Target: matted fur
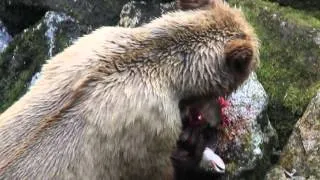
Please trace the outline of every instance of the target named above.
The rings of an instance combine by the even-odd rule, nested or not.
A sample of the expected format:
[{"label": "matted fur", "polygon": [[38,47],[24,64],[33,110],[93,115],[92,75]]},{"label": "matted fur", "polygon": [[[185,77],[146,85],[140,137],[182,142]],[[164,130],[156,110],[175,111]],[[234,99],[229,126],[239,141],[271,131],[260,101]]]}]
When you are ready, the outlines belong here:
[{"label": "matted fur", "polygon": [[[54,57],[43,67],[41,79],[18,101],[0,116],[0,179],[105,179],[110,180],[125,179],[165,179],[168,169],[172,168],[169,158],[181,131],[181,123],[178,104],[181,99],[196,96],[208,95],[217,96],[229,94],[243,82],[258,63],[258,40],[252,28],[246,21],[241,11],[230,7],[223,3],[216,3],[206,9],[174,12],[166,15],[138,28],[103,27],[79,39],[76,43]],[[240,67],[232,62],[240,63]],[[246,63],[243,68],[242,60]]]}]

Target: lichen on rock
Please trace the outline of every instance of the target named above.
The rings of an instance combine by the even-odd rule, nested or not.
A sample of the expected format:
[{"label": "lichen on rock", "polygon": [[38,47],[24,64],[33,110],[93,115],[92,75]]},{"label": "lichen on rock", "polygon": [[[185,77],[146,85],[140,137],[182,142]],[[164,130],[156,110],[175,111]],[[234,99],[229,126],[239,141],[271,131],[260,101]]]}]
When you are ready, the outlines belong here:
[{"label": "lichen on rock", "polygon": [[[43,20],[37,26],[37,28],[41,28],[41,26],[45,26],[45,31],[44,35],[46,39],[48,50],[48,52],[46,56],[48,60],[56,54],[73,43],[79,36],[86,32],[87,28],[81,29],[81,27],[78,21],[64,13],[60,13],[51,11],[48,11],[45,15]],[[41,75],[41,72],[36,72],[33,76],[30,83],[29,87],[32,86]]]},{"label": "lichen on rock", "polygon": [[[216,153],[220,155],[225,162],[227,167],[227,179],[250,178],[259,178],[263,177],[264,172],[271,164],[270,158],[274,148],[278,146],[277,135],[269,121],[266,112],[268,101],[268,97],[264,89],[257,79],[256,73],[252,73],[247,81],[244,82],[228,99],[231,104],[226,111],[231,123],[228,127],[224,127],[218,137],[219,138]],[[256,171],[261,173],[254,174],[246,173],[250,171]]]},{"label": "lichen on rock", "polygon": [[12,38],[10,34],[8,33],[7,29],[4,25],[0,19],[0,53],[3,52],[8,45],[12,40]]},{"label": "lichen on rock", "polygon": [[292,175],[293,177],[296,176],[307,179],[320,179],[320,170],[319,166],[320,162],[320,101],[320,89],[316,95],[309,104],[303,116],[299,120],[295,126],[294,130],[288,141],[288,143],[281,154],[279,165],[272,169],[267,175],[267,179],[276,179],[280,176],[284,176],[280,173],[274,173],[277,172],[287,173],[289,172],[296,171]]},{"label": "lichen on rock", "polygon": [[[123,5],[130,0],[96,0],[92,1],[84,0],[1,0],[0,4],[1,3],[8,6],[8,8],[15,7],[31,7],[39,9],[44,9],[48,11],[62,12],[73,17],[79,21],[79,23],[86,25],[91,25],[96,28],[102,25],[115,25],[119,19],[119,14]],[[5,12],[1,13],[1,6],[0,9],[0,15],[3,14],[5,15]]]},{"label": "lichen on rock", "polygon": [[269,96],[268,114],[272,123],[276,129],[279,135],[280,147],[282,148],[286,143],[295,123],[301,116],[311,99],[320,87],[320,63],[319,59],[320,55],[320,49],[317,43],[318,34],[320,31],[320,23],[319,19],[305,11],[287,7],[283,7],[278,4],[262,0],[227,0],[233,5],[241,6],[250,23],[254,26],[261,41],[261,53],[260,51],[261,66],[257,72],[259,79]]},{"label": "lichen on rock", "polygon": [[4,110],[26,92],[31,82],[34,83],[38,76],[40,75],[36,73],[41,70],[41,66],[51,57],[70,45],[78,37],[85,33],[88,33],[90,29],[86,26],[81,25],[77,21],[63,13],[49,11],[38,23],[29,28],[24,30],[21,34],[15,36],[12,41],[6,49],[0,56],[0,103],[0,112]]}]

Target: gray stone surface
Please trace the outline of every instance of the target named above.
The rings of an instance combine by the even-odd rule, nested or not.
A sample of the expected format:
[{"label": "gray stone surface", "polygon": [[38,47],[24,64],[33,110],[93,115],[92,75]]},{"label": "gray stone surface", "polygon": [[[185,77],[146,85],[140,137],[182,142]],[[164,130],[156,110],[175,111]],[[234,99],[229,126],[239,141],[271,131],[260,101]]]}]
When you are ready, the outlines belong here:
[{"label": "gray stone surface", "polygon": [[8,107],[12,103],[17,100],[20,96],[26,92],[30,84],[34,83],[40,74],[38,73],[41,69],[42,65],[48,59],[67,47],[80,36],[90,31],[87,26],[83,26],[73,18],[63,13],[48,11],[38,23],[26,29],[18,35],[16,35],[7,48],[6,51],[0,54],[0,103],[0,111]]},{"label": "gray stone surface", "polygon": [[[42,9],[46,10],[59,12],[63,12],[73,17],[83,24],[90,25],[97,27],[103,25],[114,25],[118,22],[119,18],[119,14],[124,4],[130,0],[2,0],[3,6],[9,7],[3,10],[10,10],[10,7],[35,7],[38,9]],[[5,17],[5,13],[0,13]]]},{"label": "gray stone surface", "polygon": [[[230,124],[224,127],[219,135],[218,146],[215,152],[220,155],[226,164],[227,170],[227,174],[221,179],[230,179],[249,178],[260,179],[267,167],[271,165],[270,158],[273,152],[274,148],[278,146],[277,134],[269,121],[266,111],[268,103],[268,97],[264,89],[258,80],[256,74],[252,73],[247,81],[236,91],[228,98],[230,105],[224,111],[229,118]],[[256,173],[248,173],[253,171]]]},{"label": "gray stone surface", "polygon": [[[59,13],[51,11],[50,11],[45,14],[45,15],[44,19],[37,26],[37,28],[41,28],[43,26],[45,27],[45,31],[44,34],[46,41],[48,49],[47,56],[49,61],[54,54],[55,54],[59,52],[74,42],[82,33],[80,32],[81,30],[77,21],[73,18],[63,13]],[[41,77],[41,72],[36,72],[32,77],[29,87],[33,85],[36,81],[37,79]],[[66,29],[60,26],[64,23],[68,25],[70,29]],[[69,25],[72,24],[72,26]],[[75,31],[72,30],[77,30]]]},{"label": "gray stone surface", "polygon": [[289,139],[288,143],[285,147],[281,155],[279,165],[272,169],[267,175],[267,179],[273,180],[277,179],[281,179],[285,171],[289,172],[296,171],[292,175],[293,178],[306,179],[320,179],[320,114],[320,89],[318,93],[312,100],[308,106],[303,116],[299,120],[295,126],[294,130],[292,134]]},{"label": "gray stone surface", "polygon": [[3,52],[8,45],[12,40],[12,38],[10,34],[8,33],[7,29],[4,24],[3,24],[1,20],[0,21],[0,53]]}]

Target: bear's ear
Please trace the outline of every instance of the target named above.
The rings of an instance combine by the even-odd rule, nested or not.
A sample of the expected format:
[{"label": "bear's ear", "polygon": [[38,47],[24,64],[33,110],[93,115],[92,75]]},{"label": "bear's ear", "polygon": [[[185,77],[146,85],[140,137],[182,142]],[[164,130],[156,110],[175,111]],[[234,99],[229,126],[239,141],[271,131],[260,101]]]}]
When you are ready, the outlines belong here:
[{"label": "bear's ear", "polygon": [[227,65],[230,69],[233,72],[240,76],[246,76],[251,69],[251,65],[253,60],[253,50],[252,46],[247,40],[241,39],[235,39],[237,40],[232,40],[227,43],[225,47],[225,56]]},{"label": "bear's ear", "polygon": [[209,5],[210,5],[214,6],[216,2],[217,3],[221,1],[222,0],[176,0],[178,9],[184,10],[188,10],[200,8],[205,7]]}]

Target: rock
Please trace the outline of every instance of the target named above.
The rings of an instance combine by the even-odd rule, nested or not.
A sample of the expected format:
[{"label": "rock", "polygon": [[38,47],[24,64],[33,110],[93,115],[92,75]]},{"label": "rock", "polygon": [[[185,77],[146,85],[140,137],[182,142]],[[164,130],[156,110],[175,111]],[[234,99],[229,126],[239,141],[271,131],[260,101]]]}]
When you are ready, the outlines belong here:
[{"label": "rock", "polygon": [[0,18],[3,22],[7,28],[9,33],[13,36],[22,32],[23,32],[23,30],[28,28],[32,26],[38,22],[44,15],[47,10],[42,8],[38,7],[27,6],[23,4],[13,4],[9,1],[1,0],[0,3]]},{"label": "rock", "polygon": [[308,106],[303,116],[299,120],[295,126],[293,132],[288,141],[288,143],[281,154],[279,165],[277,166],[267,174],[267,179],[273,180],[274,179],[279,179],[280,175],[281,177],[286,170],[290,172],[294,170],[296,171],[292,176],[307,179],[320,179],[320,167],[319,169],[320,161],[320,89],[318,93],[312,100]]},{"label": "rock", "polygon": [[[8,17],[5,15],[14,8],[12,7],[26,7],[32,10],[39,10],[41,9],[46,11],[50,11],[63,12],[73,17],[78,20],[82,24],[91,25],[95,28],[104,25],[114,25],[118,22],[119,18],[119,14],[124,4],[130,0],[96,0],[92,1],[82,0],[67,0],[69,1],[63,0],[2,0],[2,6],[6,7],[1,14],[1,7],[0,10],[0,16],[6,17],[6,19],[10,20],[10,16]],[[20,8],[21,14],[24,10],[24,8]]]},{"label": "rock", "polygon": [[[261,41],[261,49],[260,53],[261,65],[257,72],[259,79],[269,96],[268,114],[271,122],[277,131],[279,138],[280,148],[283,148],[287,141],[297,120],[301,117],[305,109],[312,98],[320,87],[320,63],[319,59],[320,55],[319,41],[320,19],[311,12],[298,10],[288,7],[279,6],[279,4],[263,0],[227,0],[232,4],[242,8],[249,21],[254,27]],[[313,13],[319,15],[319,9]],[[305,1],[298,1],[302,3]]]},{"label": "rock", "polygon": [[[274,37],[274,40],[283,43],[282,48],[277,50],[270,50],[265,57],[269,57],[272,54],[278,53],[278,55],[273,55],[274,59],[281,60],[282,65],[276,65],[274,62],[272,66],[268,65],[266,66],[270,69],[263,69],[262,82],[269,93],[273,95],[269,114],[273,121],[278,123],[277,129],[281,136],[281,145],[283,146],[292,131],[294,124],[301,116],[308,104],[308,103],[315,94],[320,82],[320,60],[319,62],[320,49],[317,40],[320,29],[313,28],[287,20],[280,13],[274,12],[270,9],[265,9],[261,11],[260,20],[266,23],[269,22],[268,27],[265,27],[266,31],[274,33],[277,31],[278,37],[270,36],[266,36],[262,38],[262,41],[269,41],[267,45],[271,49],[275,49],[278,47],[271,45],[271,42],[270,37]],[[272,70],[273,74],[269,75]],[[273,62],[276,60],[270,60]],[[296,83],[291,83],[293,81]]]},{"label": "rock", "polygon": [[285,173],[285,170],[278,166],[277,166],[273,168],[267,173],[266,178],[268,180],[287,180],[287,177]]},{"label": "rock", "polygon": [[[43,22],[45,24],[46,28],[45,34],[44,34],[46,38],[48,49],[49,47],[47,57],[50,58],[54,55],[61,51],[65,48],[72,44],[79,36],[83,34],[82,30],[86,30],[86,27],[80,27],[80,26],[76,20],[69,16],[63,13],[59,13],[50,11],[45,14],[45,16]],[[32,78],[29,86],[32,86],[40,76],[42,74],[38,71]],[[41,23],[37,25],[39,26],[43,25]]]},{"label": "rock", "polygon": [[0,112],[10,105],[22,95],[25,93],[31,82],[34,83],[37,78],[35,78],[41,74],[35,74],[40,71],[42,64],[48,59],[68,46],[81,35],[90,31],[87,27],[80,24],[74,19],[66,14],[48,11],[39,23],[25,30],[20,34],[14,37],[13,41],[9,45],[5,51],[0,56],[0,103]]},{"label": "rock", "polygon": [[320,31],[318,32],[316,32],[314,37],[313,38],[314,42],[320,47]]},{"label": "rock", "polygon": [[124,5],[122,10],[120,14],[120,20],[118,24],[123,27],[136,27],[149,22],[153,19],[160,16],[162,14],[175,9],[175,2],[169,3],[157,3],[159,4],[153,3],[147,3],[144,1],[131,1]]},{"label": "rock", "polygon": [[11,35],[7,32],[7,28],[4,25],[0,19],[0,53],[3,52],[8,45],[12,40],[12,39]]},{"label": "rock", "polygon": [[268,97],[264,89],[258,80],[256,75],[254,72],[249,78],[236,92],[232,93],[228,99],[230,103],[229,107],[225,111],[231,124],[224,127],[218,137],[219,137],[216,153],[221,156],[227,166],[226,175],[221,177],[221,179],[237,179],[241,178],[250,179],[261,179],[267,168],[271,166],[271,159],[274,149],[278,146],[277,135],[270,122],[266,113],[268,102]]},{"label": "rock", "polygon": [[[48,11],[63,12],[79,21],[82,24],[89,26],[94,29],[104,25],[112,26],[117,24],[120,18],[119,14],[124,4],[128,3],[131,0],[97,0],[93,1],[79,0],[67,0],[69,1],[61,0],[2,0],[0,3],[0,17],[8,27],[10,33],[13,35],[20,33],[24,29],[29,27],[33,25]],[[143,11],[150,11],[153,7],[158,6],[160,2],[168,2],[171,0],[148,0],[144,1],[136,1],[134,4],[140,5],[145,4],[151,5],[146,7]]]},{"label": "rock", "polygon": [[159,16],[159,9],[156,5],[152,4],[148,4],[144,1],[131,1],[124,5],[120,14],[120,17],[119,26],[128,27],[135,27],[140,25],[144,22],[148,22],[155,17]]}]

